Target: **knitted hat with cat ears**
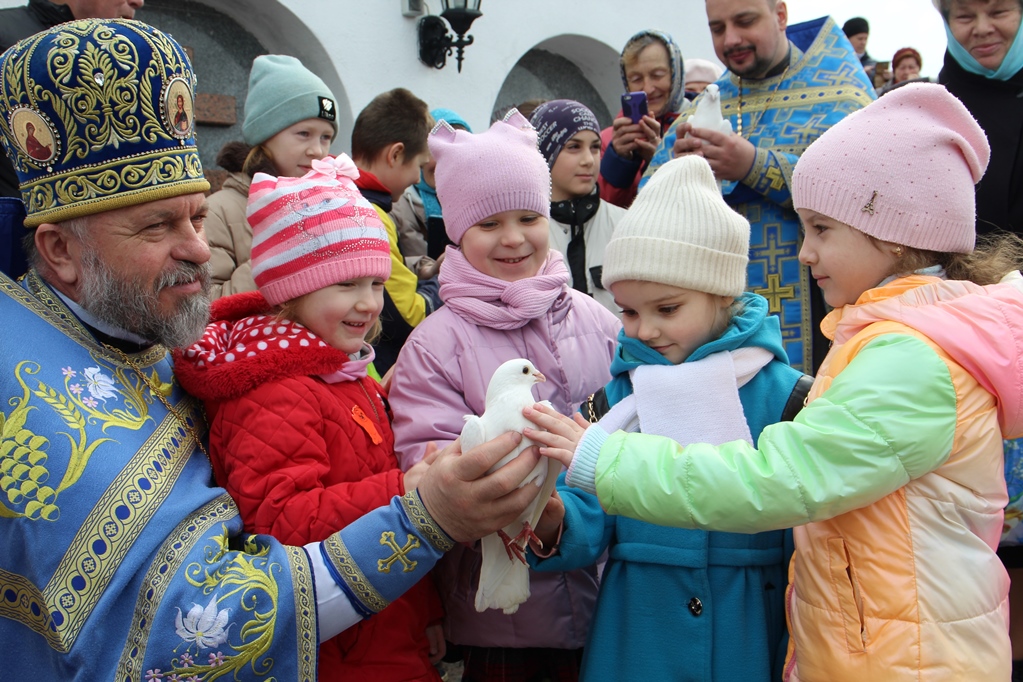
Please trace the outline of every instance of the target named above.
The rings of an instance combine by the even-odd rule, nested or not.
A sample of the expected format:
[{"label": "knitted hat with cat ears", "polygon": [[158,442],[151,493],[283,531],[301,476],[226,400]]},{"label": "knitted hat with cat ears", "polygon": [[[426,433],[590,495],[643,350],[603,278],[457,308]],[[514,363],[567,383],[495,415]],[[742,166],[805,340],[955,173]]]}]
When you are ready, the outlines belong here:
[{"label": "knitted hat with cat ears", "polygon": [[454,129],[444,121],[438,122],[428,138],[429,149],[436,160],[436,190],[443,210],[447,236],[458,245],[466,231],[484,219],[505,211],[517,210],[532,211],[546,218],[550,216],[551,181],[547,163],[537,146],[537,134],[531,123],[513,108],[503,120],[496,122],[484,133],[476,134]]}]

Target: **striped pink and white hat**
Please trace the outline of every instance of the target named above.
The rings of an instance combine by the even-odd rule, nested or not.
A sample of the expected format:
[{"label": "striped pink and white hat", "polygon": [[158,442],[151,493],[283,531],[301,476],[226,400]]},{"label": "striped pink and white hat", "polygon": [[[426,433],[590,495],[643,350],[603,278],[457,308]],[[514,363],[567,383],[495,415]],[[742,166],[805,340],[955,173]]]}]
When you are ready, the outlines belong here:
[{"label": "striped pink and white hat", "polygon": [[260,172],[254,176],[248,197],[247,216],[253,231],[251,262],[255,283],[269,304],[277,305],[328,286],[360,277],[389,277],[391,269],[390,248],[386,230],[374,207],[363,197],[354,183],[360,172],[347,154],[311,161],[312,170],[301,178],[275,177]]}]

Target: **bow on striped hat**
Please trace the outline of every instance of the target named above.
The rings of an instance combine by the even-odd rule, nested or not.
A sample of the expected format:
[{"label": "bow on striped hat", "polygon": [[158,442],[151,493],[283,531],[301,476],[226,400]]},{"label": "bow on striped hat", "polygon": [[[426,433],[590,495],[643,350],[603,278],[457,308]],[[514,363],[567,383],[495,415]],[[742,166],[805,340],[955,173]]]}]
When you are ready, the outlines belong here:
[{"label": "bow on striped hat", "polygon": [[354,182],[359,176],[360,172],[356,165],[348,155],[343,153],[335,157],[328,156],[322,159],[315,159],[311,161],[311,166],[312,170],[306,177],[311,177],[315,172],[324,178],[333,179],[340,177],[348,178]]}]

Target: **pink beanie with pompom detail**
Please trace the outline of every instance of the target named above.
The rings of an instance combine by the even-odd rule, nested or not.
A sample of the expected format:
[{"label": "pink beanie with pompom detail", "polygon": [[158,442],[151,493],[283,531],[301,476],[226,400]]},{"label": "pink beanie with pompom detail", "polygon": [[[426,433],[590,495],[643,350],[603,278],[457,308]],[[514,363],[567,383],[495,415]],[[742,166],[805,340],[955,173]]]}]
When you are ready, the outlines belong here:
[{"label": "pink beanie with pompom detail", "polygon": [[836,124],[808,147],[796,165],[792,178],[793,208],[812,210],[855,228],[875,238],[908,247],[944,253],[968,253],[974,250],[976,235],[975,186],[987,168],[991,150],[984,132],[963,104],[939,84],[919,83],[900,87]]},{"label": "pink beanie with pompom detail", "polygon": [[438,198],[443,210],[447,236],[458,245],[466,231],[481,220],[505,211],[517,210],[532,211],[549,219],[551,182],[547,163],[538,149],[536,132],[527,119],[514,109],[501,121],[495,122],[487,132],[476,134],[454,129],[444,121],[439,122],[428,138],[429,149],[437,162],[435,175]]}]

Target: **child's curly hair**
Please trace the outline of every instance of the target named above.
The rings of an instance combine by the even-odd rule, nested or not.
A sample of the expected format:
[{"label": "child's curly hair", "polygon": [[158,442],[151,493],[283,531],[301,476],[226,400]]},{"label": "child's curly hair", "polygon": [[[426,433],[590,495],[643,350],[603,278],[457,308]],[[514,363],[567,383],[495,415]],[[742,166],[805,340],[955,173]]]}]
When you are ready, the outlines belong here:
[{"label": "child's curly hair", "polygon": [[997,283],[1008,273],[1023,268],[1023,238],[1014,233],[1004,232],[995,232],[978,236],[975,250],[969,254],[957,253],[942,253],[905,247],[903,255],[897,262],[897,271],[890,274],[904,274],[935,265],[942,265],[948,279],[970,281],[980,285],[987,285]]}]

